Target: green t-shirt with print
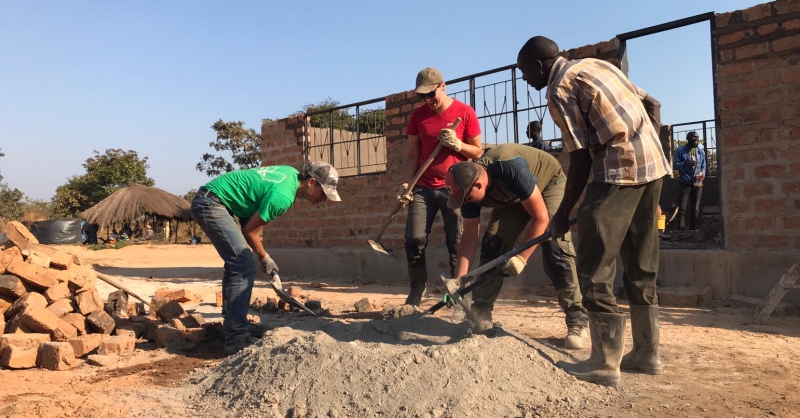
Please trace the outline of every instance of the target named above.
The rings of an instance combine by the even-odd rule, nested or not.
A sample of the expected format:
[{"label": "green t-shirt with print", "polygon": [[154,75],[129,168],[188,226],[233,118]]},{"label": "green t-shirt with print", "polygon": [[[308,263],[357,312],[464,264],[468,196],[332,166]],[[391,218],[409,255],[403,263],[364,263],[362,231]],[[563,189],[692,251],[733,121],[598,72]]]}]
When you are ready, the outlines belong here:
[{"label": "green t-shirt with print", "polygon": [[299,173],[295,168],[288,166],[270,166],[233,171],[222,175],[207,183],[204,187],[212,192],[239,218],[249,218],[258,213],[262,220],[268,222],[282,215],[293,205],[299,185]]}]

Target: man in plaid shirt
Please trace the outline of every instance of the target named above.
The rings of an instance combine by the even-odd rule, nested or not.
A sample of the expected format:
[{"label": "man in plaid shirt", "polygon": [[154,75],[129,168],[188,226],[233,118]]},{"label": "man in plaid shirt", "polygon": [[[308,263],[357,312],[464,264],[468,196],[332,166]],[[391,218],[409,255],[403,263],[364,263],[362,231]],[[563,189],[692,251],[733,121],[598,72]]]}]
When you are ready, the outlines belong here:
[{"label": "man in plaid shirt", "polygon": [[[586,361],[573,364],[560,362],[559,366],[580,379],[608,386],[616,386],[620,378],[620,366],[649,374],[660,374],[662,370],[658,354],[658,315],[656,283],[659,261],[657,210],[664,176],[671,173],[656,131],[660,125],[660,104],[643,90],[632,84],[619,69],[607,62],[595,59],[567,60],[560,56],[557,44],[546,37],[537,36],[529,40],[520,50],[517,61],[524,79],[537,90],[547,87],[548,109],[555,123],[561,130],[564,147],[571,155],[564,200],[550,221],[552,237],[562,237],[569,229],[568,218],[590,178],[586,193],[578,212],[579,243],[577,249],[577,268],[584,307],[588,310],[592,345],[591,357]],[[634,349],[623,358],[625,315],[620,313],[613,292],[617,256],[621,257],[625,270],[623,278],[627,297],[630,304]]]}]

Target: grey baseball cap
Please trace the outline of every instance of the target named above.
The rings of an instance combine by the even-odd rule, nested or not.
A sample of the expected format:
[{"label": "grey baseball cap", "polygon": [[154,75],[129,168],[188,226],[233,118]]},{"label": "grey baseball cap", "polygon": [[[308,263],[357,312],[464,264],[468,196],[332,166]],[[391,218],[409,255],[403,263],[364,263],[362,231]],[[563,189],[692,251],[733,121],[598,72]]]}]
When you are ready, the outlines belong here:
[{"label": "grey baseball cap", "polygon": [[443,77],[440,71],[434,68],[425,68],[419,72],[416,78],[416,83],[415,92],[424,94],[429,93],[435,89],[440,84],[444,82]]},{"label": "grey baseball cap", "polygon": [[311,162],[305,170],[307,174],[314,178],[322,187],[324,192],[329,200],[337,202],[341,201],[341,199],[336,188],[338,184],[338,174],[335,168],[331,164],[323,162]]}]

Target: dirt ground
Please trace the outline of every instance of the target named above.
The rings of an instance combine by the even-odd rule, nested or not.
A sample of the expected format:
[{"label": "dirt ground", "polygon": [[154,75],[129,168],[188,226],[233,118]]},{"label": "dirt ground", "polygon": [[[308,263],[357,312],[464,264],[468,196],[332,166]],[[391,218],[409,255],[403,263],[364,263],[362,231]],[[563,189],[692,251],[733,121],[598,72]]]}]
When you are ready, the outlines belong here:
[{"label": "dirt ground", "polygon": [[[800,417],[800,317],[772,318],[767,326],[751,324],[752,308],[715,300],[714,305],[703,309],[661,308],[661,354],[665,373],[659,377],[624,373],[619,388],[605,392],[601,401],[579,416],[618,417],[652,416],[657,417],[760,417]],[[96,367],[85,364],[64,373],[41,370],[0,371],[0,416],[30,417],[117,417],[196,416],[186,405],[186,398],[191,390],[190,372],[219,366],[224,359],[219,340],[212,340],[190,352],[169,352],[144,342],[138,344],[136,353],[109,367]],[[65,247],[102,272],[120,277],[140,295],[150,297],[158,287],[188,288],[204,295],[203,303],[185,306],[202,314],[210,321],[220,320],[220,309],[213,305],[223,265],[211,246],[162,245],[158,246],[136,245],[117,250],[89,251],[80,247]],[[323,300],[324,306],[334,312],[350,311],[355,301],[367,296],[378,307],[403,303],[406,287],[381,280],[355,280],[347,278],[283,276],[284,286],[299,285],[309,298]],[[495,318],[504,328],[559,350],[565,331],[563,316],[553,298],[536,297],[529,300],[502,300],[495,308]],[[276,327],[290,325],[299,313],[258,313],[263,322]],[[257,283],[254,297],[275,296],[264,281]],[[311,290],[309,283],[322,281],[332,287]],[[106,295],[114,289],[98,283],[100,295]],[[433,304],[439,299],[432,297],[425,300],[423,308]],[[586,351],[574,354],[580,359],[589,356]],[[630,330],[625,347],[631,347]],[[552,399],[555,404],[568,400]],[[473,416],[487,416],[485,411]],[[446,317],[446,309],[438,312]]]}]

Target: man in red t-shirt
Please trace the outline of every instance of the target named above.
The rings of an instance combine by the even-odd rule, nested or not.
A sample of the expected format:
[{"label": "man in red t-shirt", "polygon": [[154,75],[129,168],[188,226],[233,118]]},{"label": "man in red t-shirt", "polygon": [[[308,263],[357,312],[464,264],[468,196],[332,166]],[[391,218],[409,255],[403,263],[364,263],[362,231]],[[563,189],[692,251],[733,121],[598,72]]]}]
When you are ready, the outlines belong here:
[{"label": "man in red t-shirt", "polygon": [[[417,74],[415,91],[424,104],[413,111],[407,128],[408,148],[404,162],[403,183],[400,197],[403,201],[409,183],[423,163],[428,159],[437,145],[441,143],[443,147],[431,164],[425,171],[413,189],[413,200],[408,201],[408,213],[405,237],[405,248],[410,279],[410,291],[406,301],[408,305],[419,306],[427,279],[425,253],[428,237],[437,212],[441,211],[446,237],[451,275],[455,273],[458,246],[462,228],[460,209],[451,209],[447,207],[448,192],[445,188],[445,175],[450,166],[458,162],[478,158],[482,155],[479,121],[475,112],[471,107],[448,96],[442,74],[434,68],[425,68]],[[454,129],[450,128],[459,116],[463,121]]]}]

